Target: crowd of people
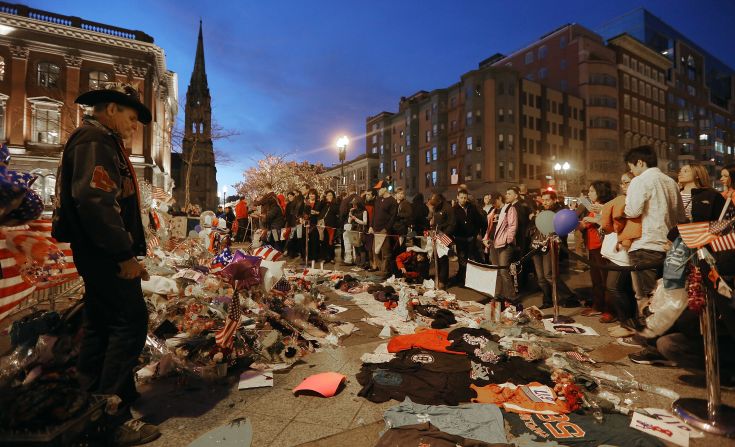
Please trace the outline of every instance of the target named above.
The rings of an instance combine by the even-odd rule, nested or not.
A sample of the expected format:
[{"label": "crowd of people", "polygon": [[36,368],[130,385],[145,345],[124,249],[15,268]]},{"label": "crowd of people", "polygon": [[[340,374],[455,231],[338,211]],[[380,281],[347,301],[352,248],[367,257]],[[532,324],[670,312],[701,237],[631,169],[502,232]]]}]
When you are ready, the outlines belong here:
[{"label": "crowd of people", "polygon": [[[622,172],[617,189],[608,181],[592,181],[579,199],[568,204],[552,190],[544,190],[537,196],[530,195],[524,185],[509,187],[503,194],[493,193],[475,199],[465,185],[460,185],[454,198],[435,193],[427,200],[419,193],[410,202],[401,187],[393,191],[385,184],[359,194],[354,187],[338,196],[332,189],[321,193],[308,185],[279,194],[269,187],[249,208],[243,197],[233,209],[220,210],[229,228],[235,227],[235,241],[244,241],[254,234],[289,257],[336,263],[335,247],[339,245],[342,265],[360,267],[388,278],[393,275],[415,281],[438,277],[438,287],[464,286],[468,261],[505,267],[521,259],[520,274],[504,267],[498,270],[495,298],[518,303],[523,292],[538,287],[543,295],[541,309],[552,307],[553,273],[548,237],[540,233],[534,223],[535,217],[543,210],[558,211],[565,207],[575,208],[579,218],[578,236],[583,240],[593,287],[587,296],[579,296],[556,274],[558,300],[562,307],[584,306],[583,316],[599,316],[601,323],[619,323],[608,330],[624,344],[638,345],[645,349],[630,358],[643,363],[693,361],[692,353],[701,353],[701,342],[692,336],[691,315],[683,315],[680,335],[669,334],[652,341],[637,336],[647,312],[645,306],[661,278],[664,260],[677,235],[676,225],[680,223],[717,220],[729,198],[726,218],[735,214],[734,165],[721,170],[722,193],[712,189],[707,168],[694,163],[683,165],[676,180],[660,171],[655,151],[648,145],[629,150],[624,159],[629,170]],[[447,235],[451,242],[451,252],[432,261],[420,237],[430,235]],[[642,270],[610,269],[632,265],[657,266]],[[682,353],[681,333],[693,350]],[[457,262],[456,274],[450,277],[450,262]],[[735,327],[724,333],[735,339]]]}]

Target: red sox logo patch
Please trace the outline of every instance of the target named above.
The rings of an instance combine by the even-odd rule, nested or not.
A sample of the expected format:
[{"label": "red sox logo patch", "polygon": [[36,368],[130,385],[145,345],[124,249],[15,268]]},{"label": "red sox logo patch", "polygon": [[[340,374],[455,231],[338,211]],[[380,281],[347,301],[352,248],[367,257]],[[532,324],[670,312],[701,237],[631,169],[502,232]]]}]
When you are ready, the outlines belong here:
[{"label": "red sox logo patch", "polygon": [[90,188],[98,189],[107,192],[111,192],[115,189],[116,185],[111,179],[109,175],[103,166],[95,166],[90,184]]}]

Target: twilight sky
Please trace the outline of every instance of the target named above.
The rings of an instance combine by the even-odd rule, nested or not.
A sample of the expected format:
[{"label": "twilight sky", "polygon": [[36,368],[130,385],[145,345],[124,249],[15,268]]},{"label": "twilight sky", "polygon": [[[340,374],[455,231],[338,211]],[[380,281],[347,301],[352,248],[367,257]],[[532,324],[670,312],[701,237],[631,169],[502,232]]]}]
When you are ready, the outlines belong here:
[{"label": "twilight sky", "polygon": [[607,21],[642,5],[731,67],[735,67],[735,2],[728,0],[676,0],[591,2],[582,0],[552,1],[529,0],[518,2],[491,0],[374,0],[370,1],[300,0],[218,0],[130,0],[113,2],[34,0],[16,0],[30,6],[95,21],[146,32],[166,51],[168,68],[178,73],[181,111],[177,120],[183,122],[183,104],[193,65],[199,18],[203,20],[206,64],[215,122],[239,135],[214,144],[234,158],[231,166],[218,166],[218,185],[232,185],[242,177],[242,172],[265,152],[291,154],[293,159],[337,163],[334,141],[341,134],[352,136],[348,160],[364,152],[365,118],[381,111],[396,111],[399,98],[421,90],[439,89],[458,81],[461,74],[477,67],[477,63],[496,52],[509,54],[563,24],[575,22],[594,30]]}]

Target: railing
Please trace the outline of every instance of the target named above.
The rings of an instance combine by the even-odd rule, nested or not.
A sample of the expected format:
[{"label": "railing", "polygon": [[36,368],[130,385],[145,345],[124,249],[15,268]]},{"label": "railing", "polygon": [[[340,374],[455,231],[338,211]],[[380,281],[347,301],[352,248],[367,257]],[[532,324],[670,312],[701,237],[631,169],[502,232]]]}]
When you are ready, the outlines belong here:
[{"label": "railing", "polygon": [[74,16],[68,16],[33,8],[28,7],[24,5],[0,2],[0,13],[25,17],[35,20],[101,33],[117,37],[151,43],[155,42],[152,36],[140,31],[127,29],[90,21]]}]

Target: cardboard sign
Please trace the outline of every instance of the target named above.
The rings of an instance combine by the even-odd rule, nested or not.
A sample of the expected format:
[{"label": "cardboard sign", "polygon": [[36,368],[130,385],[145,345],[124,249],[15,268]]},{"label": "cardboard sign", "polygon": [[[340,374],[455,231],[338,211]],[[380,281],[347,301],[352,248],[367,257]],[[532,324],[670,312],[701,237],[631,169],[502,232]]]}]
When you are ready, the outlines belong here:
[{"label": "cardboard sign", "polygon": [[658,419],[635,412],[630,423],[630,427],[680,446],[685,447],[689,447],[689,433],[674,425],[668,424]]},{"label": "cardboard sign", "polygon": [[466,270],[465,285],[466,287],[488,295],[494,297],[496,294],[497,270],[485,266],[468,260]]}]

